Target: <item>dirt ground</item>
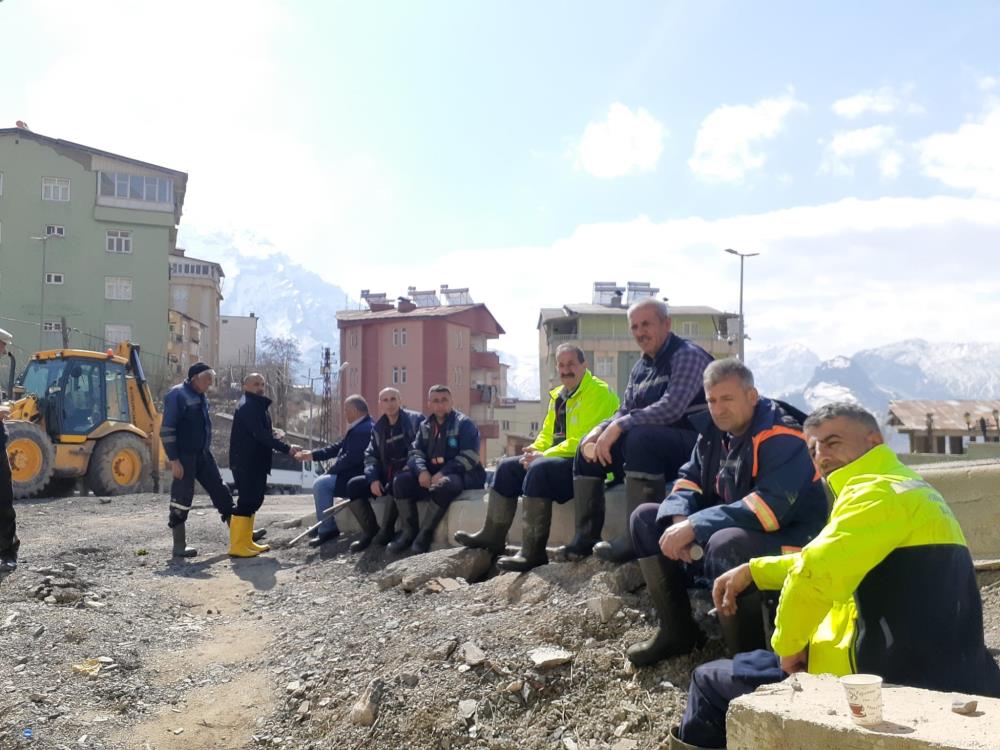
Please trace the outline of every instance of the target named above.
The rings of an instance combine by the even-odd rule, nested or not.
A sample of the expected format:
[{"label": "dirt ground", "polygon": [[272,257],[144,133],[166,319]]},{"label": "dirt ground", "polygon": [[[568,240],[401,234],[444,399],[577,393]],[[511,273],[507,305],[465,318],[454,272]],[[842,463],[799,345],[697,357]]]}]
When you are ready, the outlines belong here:
[{"label": "dirt ground", "polygon": [[[0,584],[0,748],[93,748],[149,750],[236,750],[244,748],[449,748],[615,750],[661,747],[682,709],[691,668],[722,653],[717,638],[697,654],[636,672],[625,665],[624,648],[651,633],[637,566],[614,567],[597,561],[551,564],[531,573],[497,575],[484,557],[469,551],[444,550],[402,561],[378,548],[353,556],[342,539],[318,552],[305,545],[285,546],[301,529],[278,526],[307,512],[312,499],[272,497],[258,519],[275,548],[259,558],[232,561],[226,554],[227,531],[210,507],[198,507],[189,520],[189,540],[202,554],[186,562],[170,560],[164,496],[134,495],[102,502],[92,496],[22,502],[17,505],[22,566]],[[1000,646],[1000,586],[984,589],[989,645]],[[555,666],[535,664],[532,652],[545,646],[562,651]],[[367,718],[355,705],[369,693],[373,698]]]}]

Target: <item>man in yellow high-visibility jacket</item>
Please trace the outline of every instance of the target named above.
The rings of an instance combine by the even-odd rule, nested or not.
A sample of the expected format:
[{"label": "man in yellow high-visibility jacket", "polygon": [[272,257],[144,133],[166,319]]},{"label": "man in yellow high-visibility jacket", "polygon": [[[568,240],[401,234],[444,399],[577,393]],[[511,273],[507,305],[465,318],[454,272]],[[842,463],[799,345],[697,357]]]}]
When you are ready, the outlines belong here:
[{"label": "man in yellow high-visibility jacket", "polygon": [[772,644],[774,652],[756,651],[698,666],[692,677],[688,703],[681,725],[672,732],[672,747],[725,747],[725,716],[730,700],[797,671],[842,675],[861,672],[878,674],[888,683],[938,690],[1000,696],[1000,670],[986,648],[983,635],[982,606],[971,557],[960,526],[940,494],[900,461],[883,440],[874,416],[855,404],[843,402],[823,406],[810,415],[804,426],[814,461],[836,497],[827,527],[798,553],[756,558],[717,577],[712,596],[720,613],[733,614],[737,595],[751,586],[781,591]]},{"label": "man in yellow high-visibility jacket", "polygon": [[550,402],[545,420],[534,442],[520,456],[504,458],[498,465],[488,494],[487,516],[483,528],[475,533],[460,531],[455,534],[455,540],[464,546],[486,549],[501,555],[505,550],[507,534],[515,516],[518,496],[522,496],[524,523],[521,549],[516,555],[499,557],[497,564],[500,569],[523,572],[548,562],[546,547],[551,522],[552,502],[563,503],[574,497],[573,462],[580,442],[597,424],[611,416],[619,407],[619,398],[604,381],[592,375],[588,368],[583,351],[573,344],[561,344],[556,351],[556,365],[562,385],[550,392]]}]

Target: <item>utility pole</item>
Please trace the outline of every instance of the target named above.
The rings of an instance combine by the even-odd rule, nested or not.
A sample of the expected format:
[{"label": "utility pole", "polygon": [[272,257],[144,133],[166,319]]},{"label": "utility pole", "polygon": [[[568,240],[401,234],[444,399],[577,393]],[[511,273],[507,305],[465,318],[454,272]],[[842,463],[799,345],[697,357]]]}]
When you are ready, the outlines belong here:
[{"label": "utility pole", "polygon": [[320,437],[326,444],[333,440],[333,397],[332,374],[332,356],[330,347],[324,347],[321,369],[321,374],[323,382],[323,391],[320,415]]},{"label": "utility pole", "polygon": [[39,350],[43,349],[45,319],[44,316],[45,294],[45,288],[47,284],[46,275],[46,261],[47,241],[50,239],[59,239],[61,235],[47,234],[39,236],[30,236],[31,240],[42,242],[41,273],[40,308],[39,317]]},{"label": "utility pole", "polygon": [[743,305],[744,277],[744,262],[746,258],[758,256],[761,253],[741,253],[728,247],[724,252],[740,257],[739,314],[739,328],[738,357],[741,362],[745,362],[745,329]]}]

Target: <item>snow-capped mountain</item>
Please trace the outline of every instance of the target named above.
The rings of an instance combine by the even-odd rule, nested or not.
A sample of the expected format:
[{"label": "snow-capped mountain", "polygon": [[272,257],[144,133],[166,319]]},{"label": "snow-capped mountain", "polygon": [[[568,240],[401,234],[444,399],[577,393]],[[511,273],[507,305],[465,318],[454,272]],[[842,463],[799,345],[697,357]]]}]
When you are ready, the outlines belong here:
[{"label": "snow-capped mountain", "polygon": [[220,234],[210,235],[189,235],[183,239],[188,255],[221,263],[225,274],[221,310],[222,314],[249,315],[252,311],[259,319],[257,340],[260,347],[265,337],[296,337],[303,358],[297,376],[304,378],[311,367],[314,375],[319,371],[323,347],[330,346],[335,356],[339,354],[339,339],[336,318],[336,311],[358,307],[342,288],[325,280],[316,273],[294,262],[265,241],[246,235]]},{"label": "snow-capped mountain", "polygon": [[803,387],[809,382],[821,360],[813,351],[801,344],[796,343],[788,345],[772,347],[758,352],[750,352],[747,357],[747,363],[753,372],[758,391],[766,395],[774,395],[789,392]]}]

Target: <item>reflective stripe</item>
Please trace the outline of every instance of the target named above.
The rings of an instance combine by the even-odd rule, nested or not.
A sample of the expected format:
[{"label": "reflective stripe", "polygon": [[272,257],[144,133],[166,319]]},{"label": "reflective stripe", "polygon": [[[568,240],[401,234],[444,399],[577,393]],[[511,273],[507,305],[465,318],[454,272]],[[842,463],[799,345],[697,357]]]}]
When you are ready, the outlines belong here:
[{"label": "reflective stripe", "polygon": [[769,532],[777,531],[780,527],[779,523],[773,512],[760,495],[753,493],[744,498],[743,501],[751,510],[755,515],[763,527],[764,531]]},{"label": "reflective stripe", "polygon": [[[803,433],[799,430],[783,426],[776,426],[760,432],[752,438],[753,452],[752,477],[757,478],[759,467],[759,453],[760,445],[769,438],[779,435],[788,435],[800,439],[808,444],[807,440]],[[819,473],[817,470],[812,481],[819,479]]]},{"label": "reflective stripe", "polygon": [[924,488],[934,490],[934,489],[930,484],[923,480],[915,479],[903,481],[893,483],[892,487],[895,493],[901,494],[911,490]]},{"label": "reflective stripe", "polygon": [[183,511],[187,512],[191,510],[191,505],[184,505],[177,502],[172,501],[169,503],[169,507]]},{"label": "reflective stripe", "polygon": [[671,492],[677,492],[684,489],[691,490],[699,494],[703,494],[701,487],[696,483],[690,480],[681,478],[675,481]]}]

